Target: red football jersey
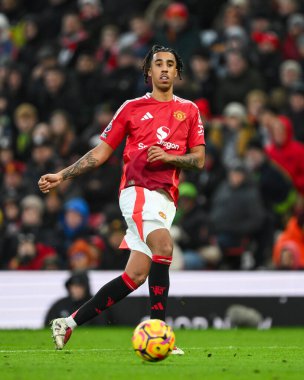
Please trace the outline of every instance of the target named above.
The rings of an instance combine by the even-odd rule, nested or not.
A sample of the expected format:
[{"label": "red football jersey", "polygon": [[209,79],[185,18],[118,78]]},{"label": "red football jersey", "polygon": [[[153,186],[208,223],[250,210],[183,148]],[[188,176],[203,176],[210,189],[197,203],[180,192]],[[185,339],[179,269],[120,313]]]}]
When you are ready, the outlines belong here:
[{"label": "red football jersey", "polygon": [[115,150],[125,137],[127,138],[123,156],[124,166],[120,189],[132,186],[138,186],[153,190],[162,189],[169,193],[176,204],[178,196],[178,186],[180,169],[170,164],[165,164],[160,161],[149,163],[147,159],[147,149],[153,145],[160,145],[167,153],[175,155],[184,155],[189,148],[205,144],[204,135],[204,130],[197,106],[190,101],[174,96],[171,101],[163,102],[155,100],[148,92],[145,96],[127,101],[120,107],[109,124],[99,137]]}]

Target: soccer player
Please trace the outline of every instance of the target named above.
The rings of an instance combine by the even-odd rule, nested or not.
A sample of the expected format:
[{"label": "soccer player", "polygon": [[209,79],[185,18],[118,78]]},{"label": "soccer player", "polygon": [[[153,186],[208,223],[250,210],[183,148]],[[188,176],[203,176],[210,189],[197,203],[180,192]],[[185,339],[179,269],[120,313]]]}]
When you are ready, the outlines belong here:
[{"label": "soccer player", "polygon": [[[183,64],[178,54],[173,49],[155,45],[148,53],[144,60],[143,71],[145,82],[150,76],[152,83],[152,92],[138,98],[126,101],[118,110],[110,123],[100,136],[100,144],[87,153],[75,163],[55,174],[47,174],[42,176],[38,182],[41,192],[46,193],[64,181],[80,175],[105,163],[126,136],[127,138],[123,156],[124,165],[120,188],[119,204],[128,228],[124,239],[121,244],[121,248],[129,248],[131,252],[124,273],[103,286],[93,297],[69,317],[55,319],[52,323],[53,338],[57,349],[62,349],[69,339],[73,330],[124,298],[144,283],[148,275],[151,307],[151,318],[165,320],[166,307],[169,288],[169,269],[172,259],[173,243],[169,232],[176,210],[180,169],[202,169],[204,165],[205,153],[204,131],[198,109],[194,103],[173,95],[173,84],[176,77],[181,75]],[[182,350],[175,348],[174,353],[183,354]]]}]

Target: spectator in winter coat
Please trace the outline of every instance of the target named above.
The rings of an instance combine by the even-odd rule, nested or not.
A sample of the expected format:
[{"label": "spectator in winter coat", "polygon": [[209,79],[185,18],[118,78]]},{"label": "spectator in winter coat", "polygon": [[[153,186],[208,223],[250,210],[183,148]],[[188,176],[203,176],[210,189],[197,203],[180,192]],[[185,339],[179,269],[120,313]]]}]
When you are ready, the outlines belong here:
[{"label": "spectator in winter coat", "polygon": [[264,206],[269,212],[275,216],[277,227],[282,226],[286,219],[291,213],[297,197],[297,195],[290,177],[277,165],[269,159],[259,139],[252,139],[247,146],[246,155],[246,162],[260,191]]},{"label": "spectator in winter coat", "polygon": [[212,203],[210,214],[211,224],[218,243],[227,262],[232,269],[240,269],[240,258],[246,247],[246,243],[251,240],[253,235],[262,227],[265,214],[260,195],[255,185],[249,182],[247,172],[243,163],[237,162],[230,166],[227,180],[223,182],[215,193]]},{"label": "spectator in winter coat", "polygon": [[266,147],[266,151],[269,157],[287,172],[290,176],[296,189],[297,189],[299,193],[304,194],[304,144],[294,140],[293,137],[293,127],[291,121],[285,116],[279,116],[275,122],[271,126],[271,132],[272,142]]},{"label": "spectator in winter coat", "polygon": [[254,89],[263,89],[263,83],[260,74],[254,69],[250,68],[246,58],[240,51],[234,50],[226,52],[226,62],[227,72],[224,78],[219,79],[216,96],[216,101],[219,113],[221,113],[226,105],[231,102],[237,102],[244,103],[244,101],[248,92]]},{"label": "spectator in winter coat", "polygon": [[292,122],[294,129],[294,135],[296,140],[304,143],[304,82],[295,83],[291,89],[289,99],[289,103],[288,107],[285,114],[289,117]]},{"label": "spectator in winter coat", "polygon": [[304,215],[303,210],[299,215],[292,217],[289,221],[285,229],[279,237],[274,247],[273,254],[273,263],[277,269],[304,269]]}]

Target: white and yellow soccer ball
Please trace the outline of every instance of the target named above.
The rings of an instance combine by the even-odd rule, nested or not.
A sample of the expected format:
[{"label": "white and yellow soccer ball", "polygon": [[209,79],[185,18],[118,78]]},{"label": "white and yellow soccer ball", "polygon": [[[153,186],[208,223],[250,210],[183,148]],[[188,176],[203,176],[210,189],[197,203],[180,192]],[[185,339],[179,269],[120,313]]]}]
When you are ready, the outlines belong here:
[{"label": "white and yellow soccer ball", "polygon": [[175,335],[171,327],[167,325],[164,321],[157,319],[151,319],[142,322],[138,325],[134,331],[133,335],[132,340],[133,347],[137,355],[141,358],[146,361],[155,362],[163,360],[171,353],[174,347],[175,343]]}]

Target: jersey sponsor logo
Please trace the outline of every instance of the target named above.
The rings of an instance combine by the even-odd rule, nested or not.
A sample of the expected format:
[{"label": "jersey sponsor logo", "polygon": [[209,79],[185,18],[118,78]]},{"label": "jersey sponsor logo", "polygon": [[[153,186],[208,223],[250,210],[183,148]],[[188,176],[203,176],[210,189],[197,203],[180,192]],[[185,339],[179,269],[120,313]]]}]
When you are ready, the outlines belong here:
[{"label": "jersey sponsor logo", "polygon": [[148,146],[141,142],[139,143],[138,144],[138,149],[141,150],[147,148]]},{"label": "jersey sponsor logo", "polygon": [[152,119],[153,117],[150,112],[147,112],[141,119],[141,121],[146,120]]},{"label": "jersey sponsor logo", "polygon": [[167,138],[170,132],[170,129],[168,127],[162,126],[158,128],[156,134],[158,139],[161,141]]},{"label": "jersey sponsor logo", "polygon": [[173,114],[175,118],[179,121],[182,121],[186,119],[186,113],[185,113],[182,111],[178,110],[173,113]]},{"label": "jersey sponsor logo", "polygon": [[170,132],[170,130],[169,128],[165,126],[162,126],[158,128],[156,132],[156,135],[159,140],[156,144],[161,145],[165,147],[166,149],[171,150],[177,150],[179,149],[179,145],[171,142],[169,141],[164,141],[168,136]]}]

